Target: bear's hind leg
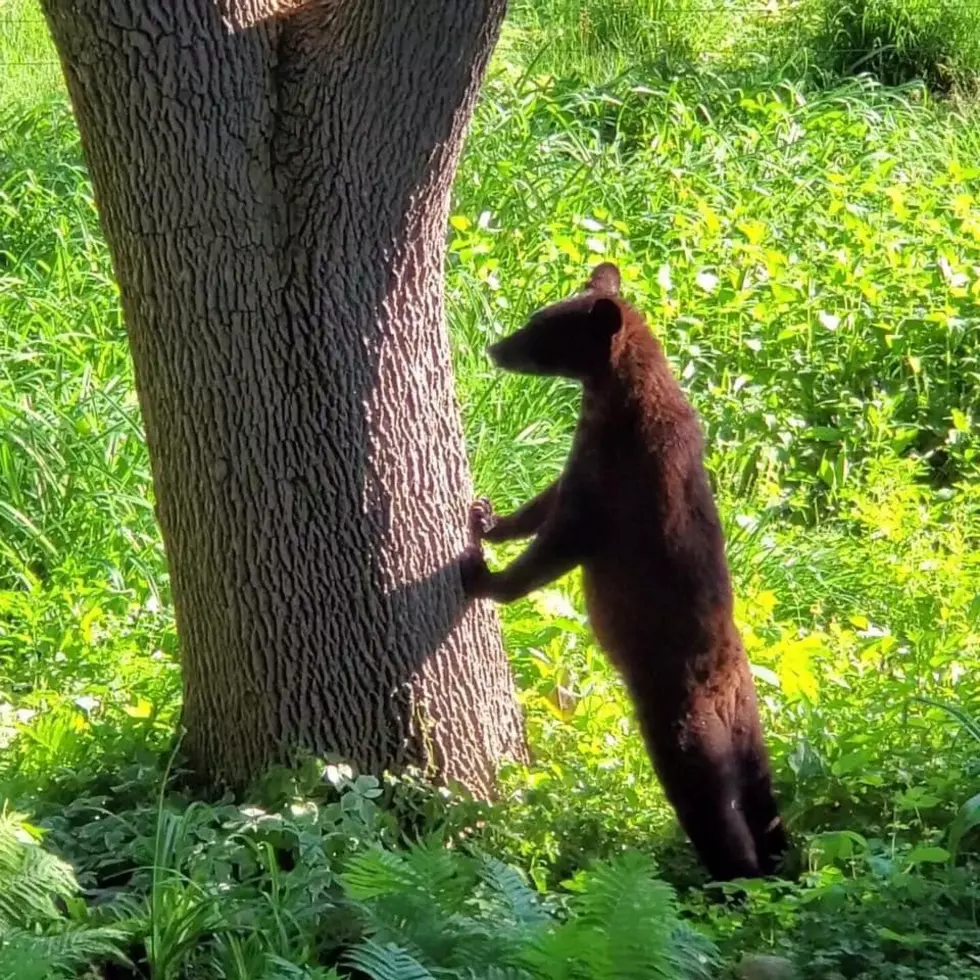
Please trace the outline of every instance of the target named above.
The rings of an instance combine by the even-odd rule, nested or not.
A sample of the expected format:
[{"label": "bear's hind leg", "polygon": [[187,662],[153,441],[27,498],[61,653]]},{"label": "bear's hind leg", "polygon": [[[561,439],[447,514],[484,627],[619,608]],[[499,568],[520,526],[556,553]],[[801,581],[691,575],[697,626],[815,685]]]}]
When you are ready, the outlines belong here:
[{"label": "bear's hind leg", "polygon": [[733,879],[758,877],[761,873],[753,834],[742,810],[738,783],[733,774],[703,767],[693,767],[686,775],[672,781],[680,784],[665,787],[683,829],[687,834],[707,871],[715,881],[729,881]]},{"label": "bear's hind leg", "polygon": [[741,804],[754,840],[761,872],[765,875],[773,874],[789,847],[789,840],[773,793],[768,762],[764,748],[756,748],[745,753],[742,761]]},{"label": "bear's hind leg", "polygon": [[688,836],[706,870],[717,881],[757,877],[761,875],[754,837],[742,807],[743,767],[728,724],[709,705],[706,711],[693,706],[676,713],[663,711],[663,692],[651,693],[644,682],[634,682],[630,686],[639,725],[659,779],[683,829]]},{"label": "bear's hind leg", "polygon": [[789,847],[789,839],[769,786],[757,785],[743,788],[743,804],[755,843],[761,872],[764,876],[774,874]]}]

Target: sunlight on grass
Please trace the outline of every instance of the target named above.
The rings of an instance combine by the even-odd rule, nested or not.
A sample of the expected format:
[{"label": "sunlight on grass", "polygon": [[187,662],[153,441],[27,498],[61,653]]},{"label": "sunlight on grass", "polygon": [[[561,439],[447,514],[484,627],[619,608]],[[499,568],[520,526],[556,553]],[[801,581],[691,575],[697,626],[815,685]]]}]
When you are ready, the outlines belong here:
[{"label": "sunlight on grass", "polygon": [[8,107],[14,104],[32,104],[50,95],[64,93],[64,84],[60,66],[37,0],[0,0],[0,107]]}]

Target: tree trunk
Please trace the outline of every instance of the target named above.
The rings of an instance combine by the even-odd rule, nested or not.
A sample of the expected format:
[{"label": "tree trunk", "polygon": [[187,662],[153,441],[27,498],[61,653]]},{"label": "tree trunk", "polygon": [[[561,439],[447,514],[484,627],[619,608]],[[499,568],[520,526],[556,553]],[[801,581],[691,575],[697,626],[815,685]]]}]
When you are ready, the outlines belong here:
[{"label": "tree trunk", "polygon": [[464,607],[455,559],[463,547],[470,489],[443,322],[442,267],[450,185],[479,83],[503,17],[503,0],[42,0],[64,68],[121,293],[152,464],[158,516],[168,556],[183,666],[185,749],[200,776],[237,785],[299,748],[342,756],[369,772],[414,763],[485,793],[502,756],[524,754],[519,713],[493,612]]}]

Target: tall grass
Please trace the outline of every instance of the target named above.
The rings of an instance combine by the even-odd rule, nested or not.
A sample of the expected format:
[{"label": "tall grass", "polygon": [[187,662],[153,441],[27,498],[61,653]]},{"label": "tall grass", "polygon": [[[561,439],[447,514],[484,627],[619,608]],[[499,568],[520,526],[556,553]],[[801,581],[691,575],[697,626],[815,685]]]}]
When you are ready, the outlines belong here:
[{"label": "tall grass", "polygon": [[612,77],[630,68],[677,66],[691,61],[700,53],[715,49],[732,29],[731,2],[706,4],[701,0],[608,0],[602,3],[589,3],[584,0],[514,0],[504,38],[505,49],[512,49],[525,61],[533,61],[539,70],[595,80]]},{"label": "tall grass", "polygon": [[145,565],[158,540],[149,495],[147,462],[116,290],[82,162],[73,121],[62,100],[35,107],[0,107],[0,255],[4,266],[0,301],[0,523],[4,561],[0,582],[17,580],[26,585],[46,580],[54,569],[71,563],[91,581],[97,567],[100,581],[137,582],[144,593],[149,587]]},{"label": "tall grass", "polygon": [[868,73],[889,86],[920,79],[936,90],[947,90],[957,85],[970,84],[980,73],[980,7],[971,0],[819,0],[821,27],[815,42],[818,48],[825,50],[834,69],[845,74]]},{"label": "tall grass", "polygon": [[63,91],[63,81],[60,68],[37,0],[1,0],[0,5],[0,107],[15,104],[31,104]]}]

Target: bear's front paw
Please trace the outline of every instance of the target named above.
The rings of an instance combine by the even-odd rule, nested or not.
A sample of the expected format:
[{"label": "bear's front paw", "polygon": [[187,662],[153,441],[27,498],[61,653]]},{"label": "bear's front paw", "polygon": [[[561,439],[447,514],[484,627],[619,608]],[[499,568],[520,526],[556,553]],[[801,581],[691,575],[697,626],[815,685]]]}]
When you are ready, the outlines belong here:
[{"label": "bear's front paw", "polygon": [[479,498],[470,505],[469,513],[468,528],[471,539],[476,542],[482,541],[492,530],[496,523],[491,502],[486,498]]},{"label": "bear's front paw", "polygon": [[469,599],[484,597],[489,583],[490,572],[481,548],[477,545],[472,545],[465,550],[460,560],[460,571],[464,594]]}]

